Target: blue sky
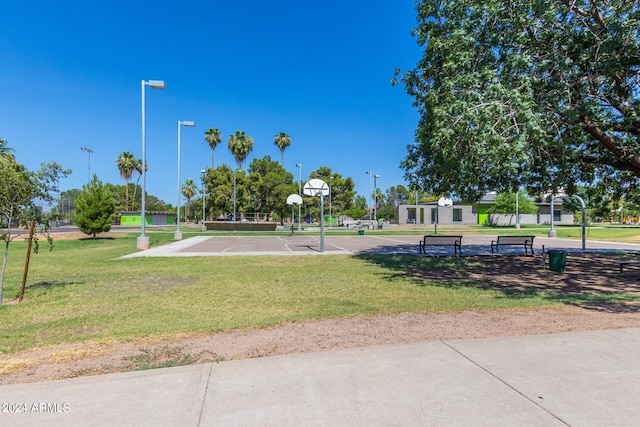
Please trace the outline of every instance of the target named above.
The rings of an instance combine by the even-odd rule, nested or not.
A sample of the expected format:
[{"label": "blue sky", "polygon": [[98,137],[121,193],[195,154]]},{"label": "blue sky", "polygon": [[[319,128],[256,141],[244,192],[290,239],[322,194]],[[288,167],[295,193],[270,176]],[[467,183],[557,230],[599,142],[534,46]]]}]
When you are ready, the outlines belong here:
[{"label": "blue sky", "polygon": [[104,182],[122,184],[114,159],[125,150],[141,158],[141,80],[165,80],[167,90],[146,89],[147,157],[147,191],[174,206],[177,202],[177,121],[195,120],[196,128],[181,128],[181,181],[191,178],[199,182],[199,170],[211,166],[211,155],[203,133],[210,127],[220,128],[224,139],[215,151],[215,164],[236,165],[227,147],[228,135],[242,129],[256,141],[247,162],[267,155],[280,162],[280,152],[273,142],[275,134],[286,131],[293,141],[285,151],[285,168],[298,178],[296,163],[301,163],[303,183],[311,171],[325,165],[355,181],[358,194],[366,196],[369,190],[368,169],[381,176],[376,182],[381,189],[405,183],[399,165],[413,139],[418,116],[402,86],[391,87],[394,68],[410,69],[418,62],[420,50],[411,34],[416,15],[413,0],[325,0],[321,2],[299,0],[245,1],[146,0],[106,2],[25,0],[1,2],[0,14],[0,134],[14,150],[18,161],[35,170],[42,162],[55,161],[74,172],[60,184],[62,191],[81,187],[88,179],[88,154],[79,148],[91,148],[91,170]]}]

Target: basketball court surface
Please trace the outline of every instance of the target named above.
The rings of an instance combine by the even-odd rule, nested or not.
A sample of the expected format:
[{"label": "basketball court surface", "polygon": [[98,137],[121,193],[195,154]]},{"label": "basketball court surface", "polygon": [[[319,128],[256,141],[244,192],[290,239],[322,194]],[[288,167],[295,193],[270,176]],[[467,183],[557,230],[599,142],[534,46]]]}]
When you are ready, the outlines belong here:
[{"label": "basketball court surface", "polygon": [[[368,254],[401,254],[418,255],[418,245],[421,235],[376,235],[324,236],[324,243],[319,235],[310,235],[300,234],[292,236],[202,236],[191,237],[162,246],[130,254],[124,257],[161,257],[259,255],[345,255]],[[491,255],[490,245],[495,236],[468,235],[462,238],[462,255]],[[541,253],[542,249],[561,249],[570,252],[582,251],[582,242],[578,240],[536,237],[533,246],[535,253]],[[636,244],[593,241],[587,241],[585,247],[587,251],[640,251],[640,245]],[[453,247],[430,247],[427,255],[453,255]],[[524,254],[524,248],[518,246],[501,249],[501,255],[516,254]]]}]

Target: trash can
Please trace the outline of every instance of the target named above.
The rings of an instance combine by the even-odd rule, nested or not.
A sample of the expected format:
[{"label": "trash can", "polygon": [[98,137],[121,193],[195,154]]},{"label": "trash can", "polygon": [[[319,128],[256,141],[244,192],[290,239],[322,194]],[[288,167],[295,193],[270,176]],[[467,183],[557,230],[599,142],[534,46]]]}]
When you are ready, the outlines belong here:
[{"label": "trash can", "polygon": [[358,229],[358,235],[364,235],[364,230],[360,229],[359,231]]},{"label": "trash can", "polygon": [[567,252],[562,250],[551,250],[547,252],[549,257],[549,267],[551,271],[563,273],[566,267],[566,260]]}]

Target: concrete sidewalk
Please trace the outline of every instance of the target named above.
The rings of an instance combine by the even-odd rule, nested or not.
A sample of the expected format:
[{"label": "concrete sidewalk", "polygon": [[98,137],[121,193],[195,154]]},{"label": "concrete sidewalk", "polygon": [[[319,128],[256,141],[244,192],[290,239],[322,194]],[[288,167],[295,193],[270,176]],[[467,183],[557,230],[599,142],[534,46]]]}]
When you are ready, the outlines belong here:
[{"label": "concrete sidewalk", "polygon": [[458,340],[279,356],[39,383],[0,386],[0,425],[25,426],[217,426],[295,426],[308,425],[347,426],[414,425],[541,425],[636,425],[640,419],[640,328],[487,339]]}]

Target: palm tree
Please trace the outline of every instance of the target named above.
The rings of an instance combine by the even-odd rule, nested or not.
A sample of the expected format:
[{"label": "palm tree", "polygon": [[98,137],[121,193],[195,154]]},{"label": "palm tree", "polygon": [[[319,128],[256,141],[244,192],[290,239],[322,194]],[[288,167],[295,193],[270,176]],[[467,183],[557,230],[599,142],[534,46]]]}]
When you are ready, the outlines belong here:
[{"label": "palm tree", "polygon": [[13,148],[9,147],[6,140],[0,137],[0,159],[8,160],[11,162],[15,162],[15,158],[13,154],[11,153],[14,151]]},{"label": "palm tree", "polygon": [[291,144],[291,140],[290,136],[283,132],[280,132],[279,134],[275,136],[274,141],[275,145],[280,149],[282,160],[282,166],[284,169],[284,154],[285,148],[289,146]]},{"label": "palm tree", "polygon": [[246,135],[244,131],[237,130],[234,134],[229,136],[228,147],[231,152],[236,160],[238,164],[238,169],[242,170],[242,165],[244,161],[252,150],[253,149],[254,141],[250,136]]},{"label": "palm tree", "polygon": [[[135,165],[134,170],[138,173],[138,177],[136,181],[136,185],[134,187],[134,193],[133,197],[132,210],[135,206],[135,202],[136,200],[137,190],[142,174],[142,163],[141,159],[135,159]],[[147,162],[145,169],[145,172],[149,171],[149,166]]]},{"label": "palm tree", "polygon": [[211,158],[212,162],[211,164],[211,168],[214,168],[214,151],[216,147],[222,140],[222,135],[217,128],[209,128],[209,130],[204,133],[205,135],[204,139],[207,141],[211,149]]},{"label": "palm tree", "polygon": [[129,186],[128,188],[129,181],[136,167],[137,160],[132,153],[126,151],[117,156],[116,163],[120,173],[120,175],[125,181],[125,211],[129,211]]},{"label": "palm tree", "polygon": [[186,209],[186,215],[187,223],[190,213],[190,203],[191,199],[197,192],[197,188],[195,182],[191,179],[186,179],[184,183],[181,188],[182,193],[187,200]]},{"label": "palm tree", "polygon": [[383,192],[380,188],[376,188],[374,192],[372,192],[372,196],[374,199],[376,208],[379,208],[382,203],[383,205],[385,196]]}]

